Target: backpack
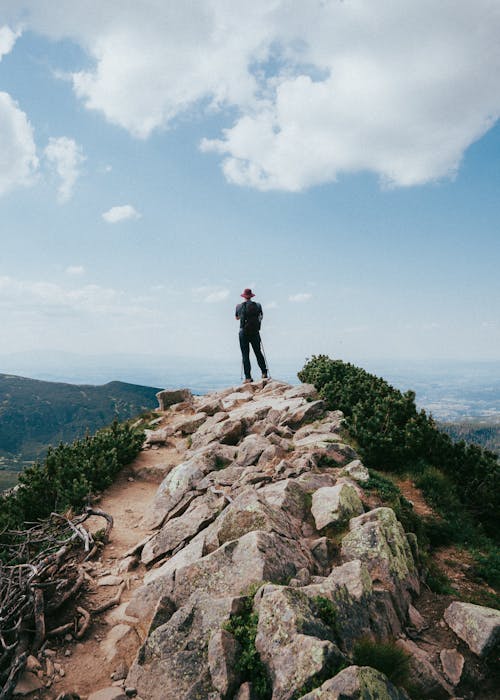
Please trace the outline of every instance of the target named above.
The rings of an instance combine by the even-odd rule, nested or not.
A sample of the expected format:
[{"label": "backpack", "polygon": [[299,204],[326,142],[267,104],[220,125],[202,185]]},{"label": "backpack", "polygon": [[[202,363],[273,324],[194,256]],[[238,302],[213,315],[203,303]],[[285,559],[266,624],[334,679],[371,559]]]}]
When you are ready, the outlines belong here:
[{"label": "backpack", "polygon": [[261,309],[260,305],[252,301],[248,301],[243,304],[241,311],[242,327],[246,335],[253,335],[259,332],[261,327],[261,323],[260,319]]}]

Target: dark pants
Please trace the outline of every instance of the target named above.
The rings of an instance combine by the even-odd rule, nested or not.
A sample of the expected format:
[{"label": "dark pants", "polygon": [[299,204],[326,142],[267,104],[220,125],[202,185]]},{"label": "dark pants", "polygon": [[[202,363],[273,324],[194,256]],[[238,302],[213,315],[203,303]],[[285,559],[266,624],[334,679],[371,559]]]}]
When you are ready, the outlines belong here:
[{"label": "dark pants", "polygon": [[249,353],[251,345],[262,373],[267,373],[267,369],[265,360],[261,350],[261,340],[260,335],[258,332],[248,336],[243,330],[240,330],[239,335],[239,339],[242,355],[245,378],[251,378],[251,369]]}]

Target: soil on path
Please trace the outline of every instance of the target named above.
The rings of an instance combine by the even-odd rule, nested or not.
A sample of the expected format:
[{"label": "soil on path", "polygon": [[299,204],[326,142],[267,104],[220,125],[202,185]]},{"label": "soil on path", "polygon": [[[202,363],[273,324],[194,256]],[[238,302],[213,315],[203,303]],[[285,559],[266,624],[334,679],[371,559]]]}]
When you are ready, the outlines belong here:
[{"label": "soil on path", "polygon": [[[114,523],[109,542],[102,550],[99,560],[93,562],[88,571],[89,577],[76,604],[88,610],[95,609],[116,595],[119,586],[98,586],[99,579],[109,574],[116,574],[119,564],[131,549],[151,532],[143,525],[143,516],[147,512],[162,479],[175,465],[181,463],[186,446],[186,440],[173,438],[167,446],[141,452],[133,463],[124,469],[113,484],[101,497],[97,506],[113,517]],[[127,602],[136,588],[141,585],[146,569],[141,564],[129,573],[119,574],[126,582],[119,606],[92,617],[92,622],[85,636],[79,643],[69,638],[51,641],[50,648],[56,653],[50,660],[63,667],[64,676],[56,673],[49,688],[39,694],[40,700],[53,700],[63,693],[77,693],[82,699],[101,688],[110,686],[113,682],[111,676],[117,671],[116,662],[110,662],[106,659],[103,647],[107,635],[120,620]],[[141,643],[136,634],[127,643],[133,656]],[[95,519],[95,530],[102,526],[102,520]],[[90,530],[94,526],[90,518]]]}]

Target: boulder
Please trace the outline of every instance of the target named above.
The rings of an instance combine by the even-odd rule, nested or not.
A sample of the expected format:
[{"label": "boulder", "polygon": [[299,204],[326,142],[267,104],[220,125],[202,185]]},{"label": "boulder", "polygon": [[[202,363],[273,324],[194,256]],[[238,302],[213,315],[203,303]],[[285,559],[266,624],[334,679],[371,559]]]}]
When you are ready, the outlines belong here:
[{"label": "boulder", "polygon": [[466,643],[474,654],[481,657],[486,657],[500,638],[500,610],[490,608],[469,603],[455,601],[445,610],[444,618],[449,627],[454,631],[456,635]]},{"label": "boulder", "polygon": [[359,459],[355,459],[344,467],[344,472],[351,478],[358,482],[363,483],[367,482],[370,477],[368,470],[362,463]]},{"label": "boulder", "polygon": [[222,698],[233,697],[235,691],[238,687],[241,681],[241,675],[237,666],[237,662],[241,652],[241,646],[234,636],[224,629],[219,629],[211,635],[208,646],[208,663],[213,686],[218,690]]},{"label": "boulder", "polygon": [[417,646],[413,641],[401,639],[395,643],[409,655],[410,661],[409,665],[410,677],[410,681],[413,687],[418,690],[419,694],[422,698],[428,698],[432,700],[446,700],[454,695],[453,689],[431,664],[428,654]]},{"label": "boulder", "polygon": [[251,531],[236,540],[227,542],[213,552],[191,564],[176,570],[172,597],[178,606],[183,604],[194,591],[201,591],[213,596],[238,595],[245,591],[253,584],[268,581],[281,583],[294,576],[299,569],[312,566],[312,562],[309,553],[304,551],[297,541],[290,540],[272,532]]},{"label": "boulder", "polygon": [[325,682],[318,688],[302,696],[299,700],[409,700],[409,697],[405,691],[393,685],[384,674],[370,667],[350,666]]},{"label": "boulder", "polygon": [[270,444],[269,440],[266,438],[256,434],[250,434],[243,439],[239,447],[236,462],[239,466],[244,467],[255,465],[264,451]]},{"label": "boulder", "polygon": [[206,554],[205,547],[205,540],[206,532],[202,531],[187,545],[164,563],[161,567],[154,569],[146,575],[142,586],[135,590],[125,611],[128,616],[137,617],[140,621],[138,628],[144,636],[159,602],[163,597],[172,595],[176,570],[200,559]]},{"label": "boulder", "polygon": [[212,440],[218,441],[219,443],[229,445],[237,445],[243,433],[243,425],[242,421],[229,419],[219,423],[217,423],[212,432]]},{"label": "boulder", "polygon": [[319,398],[318,392],[314,385],[310,384],[300,384],[298,385],[286,390],[283,395],[285,399],[296,398],[305,398],[311,400],[315,400]]},{"label": "boulder", "polygon": [[185,512],[178,517],[168,520],[157,534],[147,542],[143,549],[141,556],[142,563],[148,564],[173,551],[182,543],[190,540],[201,530],[214,520],[224,507],[226,502],[223,496],[213,494],[210,492],[193,500]]},{"label": "boulder", "polygon": [[144,524],[152,529],[161,526],[168,514],[181,500],[187,491],[212,469],[211,461],[206,456],[194,456],[188,460],[179,464],[171,470],[162,482],[159,487],[151,508],[144,516]]},{"label": "boulder", "polygon": [[175,432],[179,431],[184,435],[188,435],[194,433],[205,421],[207,417],[207,414],[203,412],[199,412],[193,415],[181,416],[174,421],[173,420],[171,427]]},{"label": "boulder", "polygon": [[342,648],[348,652],[352,651],[355,641],[364,636],[371,636],[372,625],[370,611],[373,595],[372,582],[366,566],[359,561],[351,561],[339,567],[334,567],[329,575],[319,583],[314,583],[300,589],[310,598],[320,597],[329,599],[335,605],[336,615],[336,627]]},{"label": "boulder", "polygon": [[286,414],[279,423],[281,423],[294,429],[298,428],[304,423],[312,421],[321,416],[325,410],[325,404],[323,400],[318,400],[310,402],[303,400],[300,405],[295,408],[289,408]]},{"label": "boulder", "polygon": [[292,517],[300,520],[304,519],[307,509],[307,502],[306,493],[298,483],[292,479],[285,479],[265,486],[259,490],[259,494],[262,499],[263,496],[267,503],[283,511]]},{"label": "boulder", "polygon": [[464,657],[455,649],[442,649],[440,652],[440,659],[443,671],[445,676],[452,685],[456,687],[460,682],[464,665]]},{"label": "boulder", "polygon": [[219,397],[215,396],[216,397],[202,397],[197,400],[197,408],[199,412],[203,412],[208,416],[212,416],[219,412],[225,411],[222,402],[222,401]]},{"label": "boulder", "polygon": [[117,624],[110,629],[105,638],[101,643],[99,648],[102,655],[106,661],[112,662],[118,659],[123,660],[129,665],[135,656],[138,647],[141,641],[135,629],[127,624]]},{"label": "boulder", "polygon": [[315,521],[316,528],[320,530],[329,525],[343,524],[352,517],[363,513],[363,505],[355,489],[347,484],[343,483],[330,487],[324,487],[319,489],[313,493],[311,511]]},{"label": "boulder", "polygon": [[126,682],[127,686],[136,688],[138,695],[149,700],[164,700],[169,697],[184,700],[199,698],[209,698],[214,689],[209,662],[209,643],[212,636],[239,610],[240,600],[230,597],[214,599],[203,596],[198,596],[176,611],[166,622],[155,627],[150,632],[130,669]]},{"label": "boulder", "polygon": [[406,536],[392,509],[381,507],[351,519],[349,525],[350,533],[343,538],[341,554],[344,561],[358,559],[365,563],[373,580],[379,582],[391,595],[400,620],[405,623],[412,594],[419,592],[419,581],[418,574]]},{"label": "boulder", "polygon": [[162,428],[155,430],[145,430],[145,446],[158,445],[162,445],[166,443],[168,439],[174,432],[170,426]]},{"label": "boulder", "polygon": [[[275,506],[269,505],[256,489],[248,486],[226,508],[214,524],[213,535],[217,547],[229,541],[237,539],[243,535],[252,531],[274,532],[285,537],[299,539],[300,533],[297,524],[285,513]],[[210,542],[208,546],[214,546]]]},{"label": "boulder", "polygon": [[185,401],[192,401],[192,392],[188,389],[170,390],[166,389],[155,394],[159,404],[159,409],[163,411],[167,410],[172,405]]},{"label": "boulder", "polygon": [[298,690],[314,677],[340,665],[344,658],[334,641],[335,631],[318,617],[313,602],[300,590],[288,587],[266,586],[259,604],[259,619],[255,643],[261,659],[268,669],[273,684],[273,700],[288,700],[296,696]]},{"label": "boulder", "polygon": [[341,438],[338,434],[329,432],[329,433],[318,432],[314,431],[305,436],[298,439],[295,436],[294,443],[295,448],[308,447],[312,448],[317,447],[321,448],[325,447],[325,443],[332,443],[341,442]]}]

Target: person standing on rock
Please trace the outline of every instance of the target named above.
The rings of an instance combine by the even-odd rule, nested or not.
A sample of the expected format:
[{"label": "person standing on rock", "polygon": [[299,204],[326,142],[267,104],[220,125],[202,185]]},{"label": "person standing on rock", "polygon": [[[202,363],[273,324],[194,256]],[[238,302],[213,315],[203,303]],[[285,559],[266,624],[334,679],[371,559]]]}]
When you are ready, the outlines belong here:
[{"label": "person standing on rock", "polygon": [[247,287],[240,296],[246,300],[236,306],[235,317],[240,322],[239,339],[242,356],[243,368],[245,376],[244,383],[250,383],[253,381],[251,375],[250,352],[250,345],[255,354],[259,366],[261,370],[263,379],[268,379],[268,371],[266,363],[261,347],[260,327],[263,316],[262,308],[260,304],[251,300],[255,295]]}]

